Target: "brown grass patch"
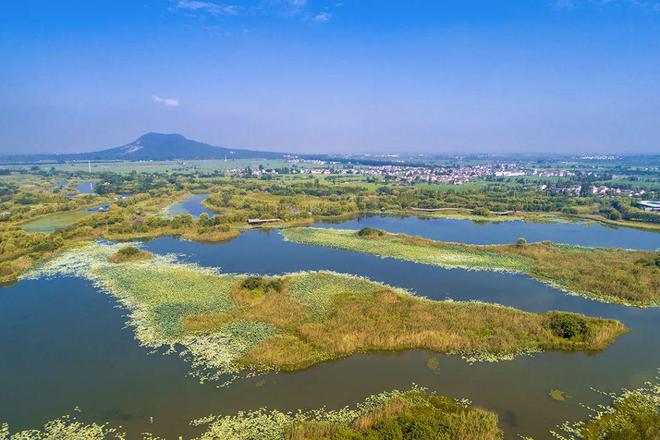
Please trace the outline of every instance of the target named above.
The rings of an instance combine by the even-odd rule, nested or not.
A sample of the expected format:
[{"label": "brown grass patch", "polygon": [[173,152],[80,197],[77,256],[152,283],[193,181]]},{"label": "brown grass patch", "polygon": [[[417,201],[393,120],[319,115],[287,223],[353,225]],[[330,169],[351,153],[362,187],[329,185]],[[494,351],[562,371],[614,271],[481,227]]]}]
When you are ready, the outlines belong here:
[{"label": "brown grass patch", "polygon": [[[290,279],[286,278],[281,292],[246,292],[239,281],[232,289],[232,295],[238,306],[226,312],[191,315],[182,320],[185,330],[203,333],[217,331],[230,322],[255,321],[271,324],[277,328],[277,335],[270,337],[253,347],[240,361],[246,368],[289,370],[304,368],[321,361],[343,357],[359,351],[425,348],[440,352],[472,354],[487,353],[497,356],[511,356],[523,351],[554,350],[601,350],[626,329],[616,321],[584,317],[579,315],[556,312],[536,314],[484,303],[440,302],[411,296],[374,283],[372,292],[348,293],[337,293],[331,301],[329,309],[322,319],[310,317],[309,307],[289,294]],[[553,316],[567,316],[583,325],[585,332],[577,337],[563,337],[553,334],[550,323]]]}]

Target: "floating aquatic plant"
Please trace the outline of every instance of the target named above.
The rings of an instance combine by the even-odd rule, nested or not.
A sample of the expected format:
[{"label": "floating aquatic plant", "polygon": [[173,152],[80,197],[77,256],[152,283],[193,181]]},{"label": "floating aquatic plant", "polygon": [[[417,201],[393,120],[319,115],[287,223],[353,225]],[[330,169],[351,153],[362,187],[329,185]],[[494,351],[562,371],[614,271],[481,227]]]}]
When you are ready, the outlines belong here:
[{"label": "floating aquatic plant", "polygon": [[551,398],[556,401],[565,401],[569,396],[564,392],[560,390],[556,389],[551,389],[548,394],[550,398]]},{"label": "floating aquatic plant", "polygon": [[653,262],[658,256],[655,252],[618,249],[591,248],[548,242],[530,243],[523,246],[509,245],[472,245],[438,241],[401,234],[388,233],[359,235],[359,231],[337,229],[305,227],[284,229],[280,232],[286,240],[306,244],[340,249],[448,268],[513,272],[525,273],[570,294],[579,295],[602,301],[642,307],[660,306],[660,272]]},{"label": "floating aquatic plant", "polygon": [[430,393],[424,388],[414,387],[410,390],[386,392],[371,396],[355,406],[332,411],[324,409],[309,411],[288,412],[260,410],[239,413],[232,416],[210,416],[192,422],[197,426],[207,426],[207,430],[196,440],[283,440],[289,438],[303,439],[336,438],[364,439],[369,438],[400,438],[401,429],[413,427],[417,432],[426,434],[423,438],[477,438],[481,440],[500,440],[501,432],[497,425],[497,414],[473,407],[468,400],[458,400]]},{"label": "floating aquatic plant", "polygon": [[299,272],[276,277],[249,275],[223,274],[217,269],[178,262],[175,255],[154,256],[149,260],[113,262],[113,258],[125,245],[98,243],[65,253],[43,265],[29,276],[71,275],[87,278],[99,288],[115,296],[128,311],[129,321],[140,344],[155,351],[165,348],[169,352],[178,352],[192,363],[192,373],[202,381],[220,379],[220,384],[230,383],[238,375],[250,375],[257,371],[301,369],[320,362],[347,356],[358,351],[422,348],[460,355],[470,362],[510,359],[517,355],[548,349],[598,349],[605,346],[625,329],[617,321],[578,317],[588,331],[578,339],[554,334],[550,325],[561,313],[535,314],[497,305],[476,302],[434,301],[414,295],[407,291],[359,277],[331,272]]},{"label": "floating aquatic plant", "polygon": [[560,440],[623,439],[654,440],[660,438],[660,377],[656,377],[654,382],[647,382],[640,388],[629,390],[625,389],[620,393],[601,393],[613,400],[610,405],[599,405],[594,408],[588,408],[592,414],[588,419],[574,423],[566,422],[558,426],[558,431],[551,431],[552,436]]}]

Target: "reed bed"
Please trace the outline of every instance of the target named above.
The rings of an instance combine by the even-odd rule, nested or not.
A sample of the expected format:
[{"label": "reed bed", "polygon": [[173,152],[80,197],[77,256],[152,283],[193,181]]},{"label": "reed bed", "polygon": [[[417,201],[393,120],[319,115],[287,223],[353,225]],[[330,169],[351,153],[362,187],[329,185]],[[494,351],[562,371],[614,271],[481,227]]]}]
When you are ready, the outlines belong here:
[{"label": "reed bed", "polygon": [[280,231],[286,240],[305,244],[335,248],[449,268],[460,268],[474,270],[507,271],[525,273],[541,281],[552,285],[570,293],[601,301],[641,307],[660,307],[660,254],[656,252],[578,247],[548,242],[512,245],[494,245],[484,246],[442,242],[400,234],[385,233],[360,236],[359,231],[319,228],[292,228]]},{"label": "reed bed", "polygon": [[131,260],[115,263],[112,258],[128,246],[99,243],[79,248],[63,254],[39,268],[31,276],[73,275],[87,278],[101,289],[115,296],[129,311],[129,320],[141,345],[155,350],[165,348],[178,351],[193,363],[192,371],[202,380],[219,379],[221,384],[228,383],[238,375],[261,370],[295,370],[362,351],[423,348],[460,355],[471,361],[509,359],[519,354],[547,350],[600,350],[626,330],[619,322],[560,312],[535,314],[497,305],[475,302],[434,301],[413,295],[407,291],[359,277],[329,272],[299,272],[276,277],[250,275],[222,274],[218,269],[177,262],[173,255],[155,255],[149,260]]}]

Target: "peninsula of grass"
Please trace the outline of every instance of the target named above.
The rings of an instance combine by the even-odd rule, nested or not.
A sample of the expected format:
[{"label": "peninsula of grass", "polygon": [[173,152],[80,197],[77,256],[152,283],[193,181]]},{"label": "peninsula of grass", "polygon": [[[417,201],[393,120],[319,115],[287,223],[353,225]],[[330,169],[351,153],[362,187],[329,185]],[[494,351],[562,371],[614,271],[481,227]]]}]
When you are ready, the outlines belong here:
[{"label": "peninsula of grass", "polygon": [[526,244],[523,239],[516,245],[471,245],[437,241],[400,234],[393,234],[382,231],[365,234],[360,231],[318,228],[292,228],[281,231],[288,241],[330,247],[449,268],[521,272],[570,292],[602,301],[642,307],[660,306],[660,255],[656,252],[598,248],[589,248],[546,242]]},{"label": "peninsula of grass", "polygon": [[41,275],[68,273],[89,278],[101,288],[117,297],[130,311],[130,320],[135,329],[137,338],[144,346],[153,348],[181,346],[202,378],[218,378],[223,374],[265,370],[299,370],[321,362],[348,356],[353,353],[374,350],[424,349],[461,355],[469,360],[490,360],[509,359],[520,353],[548,350],[574,350],[591,351],[603,349],[626,329],[620,322],[563,312],[530,313],[503,306],[476,302],[434,301],[413,295],[406,291],[358,277],[328,272],[302,272],[273,277],[250,275],[220,274],[217,270],[178,263],[170,257],[156,256],[148,261],[111,262],[121,245],[92,245],[85,249],[77,249],[53,260],[42,268]]},{"label": "peninsula of grass", "polygon": [[354,408],[347,407],[336,411],[321,410],[293,413],[259,410],[231,416],[210,417],[194,422],[198,425],[208,425],[207,430],[197,440],[345,440],[396,439],[435,440],[441,439],[464,440],[499,440],[504,436],[498,426],[498,416],[493,412],[470,406],[469,402],[437,395],[420,388],[414,388],[407,391],[393,391],[371,396]]}]

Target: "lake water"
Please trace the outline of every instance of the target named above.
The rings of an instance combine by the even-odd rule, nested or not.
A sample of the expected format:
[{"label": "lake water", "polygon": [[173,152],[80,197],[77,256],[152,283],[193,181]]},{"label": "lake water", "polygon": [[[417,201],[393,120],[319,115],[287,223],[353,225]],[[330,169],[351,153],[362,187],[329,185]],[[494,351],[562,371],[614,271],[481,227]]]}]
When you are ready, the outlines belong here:
[{"label": "lake water", "polygon": [[95,182],[82,182],[75,186],[76,190],[81,194],[93,194],[94,190]]},{"label": "lake water", "polygon": [[[520,221],[479,223],[473,221],[460,219],[422,218],[413,216],[403,217],[379,216],[361,216],[353,220],[337,222],[319,222],[314,226],[321,227],[351,229],[359,229],[366,226],[383,229],[392,232],[416,235],[435,240],[459,242],[471,244],[511,244],[521,237],[531,242],[548,240],[563,243],[592,247],[616,247],[632,249],[660,250],[660,233],[630,228],[616,228],[602,225],[595,222],[574,222],[532,223]],[[168,209],[169,215],[190,214],[197,218],[203,211],[212,217],[214,213],[201,204],[209,194],[194,194],[185,200],[174,204]]]},{"label": "lake water", "polygon": [[525,238],[528,242],[534,242],[547,240],[589,247],[617,247],[635,249],[660,250],[660,233],[629,228],[614,228],[591,222],[530,223],[521,221],[490,223],[478,223],[470,220],[454,219],[427,219],[415,217],[400,217],[368,216],[337,224],[321,222],[316,226],[332,228],[359,229],[366,226],[383,229],[392,232],[416,235],[435,240],[459,242],[471,244],[514,244],[519,237]]},{"label": "lake water", "polygon": [[167,208],[168,216],[173,216],[181,214],[191,214],[194,218],[198,218],[202,213],[206,213],[209,217],[213,217],[215,213],[204,206],[202,202],[208,198],[209,194],[192,194],[187,199],[174,203]]},{"label": "lake water", "polygon": [[[354,403],[369,395],[394,388],[406,388],[415,383],[447,395],[469,398],[477,405],[497,411],[508,440],[526,434],[538,439],[550,438],[548,430],[565,420],[576,420],[587,415],[580,402],[592,406],[604,399],[589,388],[615,392],[623,387],[636,387],[655,377],[660,366],[660,309],[637,309],[601,303],[566,294],[523,275],[446,269],[344,251],[285,242],[277,231],[268,232],[255,230],[225,244],[203,244],[167,238],[150,241],[144,247],[155,253],[180,253],[182,259],[208,266],[219,266],[224,272],[250,272],[272,274],[303,270],[327,269],[369,277],[434,299],[479,300],[499,303],[530,311],[565,310],[622,320],[631,330],[607,349],[597,354],[548,352],[504,362],[470,365],[456,356],[434,354],[424,350],[360,354],[293,373],[268,374],[239,381],[219,390],[212,384],[201,385],[186,374],[190,366],[176,355],[150,355],[134,341],[132,330],[124,327],[125,311],[117,308],[113,297],[96,292],[86,281],[68,277],[51,280],[27,280],[0,290],[0,419],[20,429],[72,412],[77,404],[83,420],[107,421],[124,426],[132,438],[146,430],[173,438],[195,434],[188,421],[209,414],[231,414],[238,410],[266,407],[287,410],[325,406],[335,408]],[[432,237],[452,222],[370,218],[369,224],[396,232],[409,232]],[[560,389],[572,397],[560,403],[548,397],[549,389]],[[440,367],[432,371],[426,366],[430,357],[437,357]],[[362,220],[336,226],[355,228]],[[640,246],[634,242],[622,241],[624,247]],[[495,236],[491,240],[506,242],[510,238]],[[460,227],[453,236],[461,236]]]}]

